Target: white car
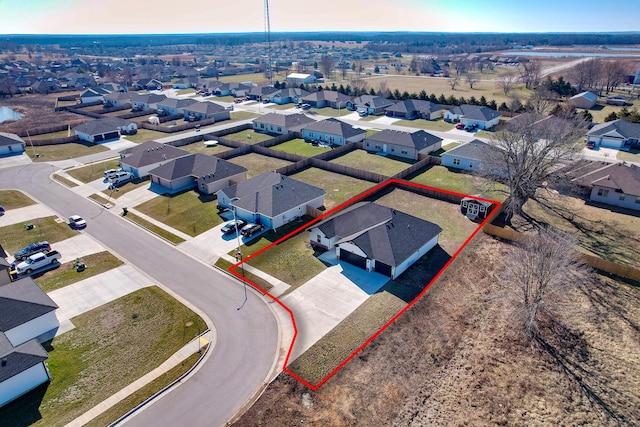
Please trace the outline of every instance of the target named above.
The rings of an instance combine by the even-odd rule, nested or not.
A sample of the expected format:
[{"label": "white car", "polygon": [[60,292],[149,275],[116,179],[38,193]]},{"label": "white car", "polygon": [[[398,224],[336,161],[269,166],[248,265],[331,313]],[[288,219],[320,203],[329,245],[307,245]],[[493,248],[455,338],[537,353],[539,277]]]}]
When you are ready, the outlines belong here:
[{"label": "white car", "polygon": [[69,224],[71,228],[76,229],[80,229],[85,228],[87,224],[85,220],[81,217],[78,215],[73,215],[69,217]]},{"label": "white car", "polygon": [[116,173],[122,172],[122,169],[111,169],[104,171],[104,173],[103,174],[105,178],[110,179],[113,177],[114,177],[118,174]]},{"label": "white car", "polygon": [[114,174],[110,177],[108,178],[109,182],[113,185],[115,185],[127,182],[133,179],[135,177],[129,172],[123,171],[119,171]]}]

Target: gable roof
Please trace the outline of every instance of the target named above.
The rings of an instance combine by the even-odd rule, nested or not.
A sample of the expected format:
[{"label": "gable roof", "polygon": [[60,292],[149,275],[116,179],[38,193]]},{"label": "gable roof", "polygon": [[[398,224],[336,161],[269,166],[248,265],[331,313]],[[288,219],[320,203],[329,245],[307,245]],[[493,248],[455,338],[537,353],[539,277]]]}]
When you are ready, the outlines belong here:
[{"label": "gable roof", "polygon": [[363,129],[356,128],[349,124],[333,118],[323,120],[314,122],[302,128],[303,130],[312,131],[325,134],[338,135],[347,138],[366,133]]},{"label": "gable roof", "polygon": [[313,228],[318,228],[330,239],[335,237],[346,238],[362,232],[373,227],[387,222],[392,219],[391,213],[390,209],[375,203],[367,202],[359,202],[333,216],[318,223]]},{"label": "gable roof", "polygon": [[266,172],[247,180],[239,183],[220,191],[232,200],[231,204],[241,209],[270,217],[274,217],[319,197],[323,196],[327,193],[319,188],[274,172]]},{"label": "gable roof", "polygon": [[363,95],[353,99],[351,102],[355,105],[360,106],[365,106],[371,108],[379,108],[383,107],[392,106],[395,101],[390,100],[386,98],[380,96],[368,95]]},{"label": "gable roof", "polygon": [[214,114],[225,111],[224,107],[216,103],[208,101],[204,101],[202,102],[196,102],[183,108],[184,112],[192,112],[199,113],[207,115],[210,114]]},{"label": "gable roof", "polygon": [[173,98],[167,98],[157,103],[158,108],[165,107],[180,109],[182,109],[192,105],[199,102],[195,100],[190,98],[183,99]]},{"label": "gable roof", "polygon": [[305,90],[298,88],[285,88],[279,90],[273,94],[272,95],[273,97],[278,96],[284,98],[288,98],[297,96],[299,97],[303,97],[310,94],[309,93],[309,92]]},{"label": "gable roof", "polygon": [[144,94],[132,93],[130,98],[132,102],[136,102],[148,104],[153,103],[158,103],[168,98],[164,94],[156,94],[152,93]]},{"label": "gable roof", "polygon": [[197,153],[177,158],[158,167],[150,171],[150,174],[169,180],[173,180],[187,176],[191,176],[197,179],[207,177],[207,181],[212,182],[220,179],[224,179],[246,171],[248,170],[243,167],[214,156]]},{"label": "gable roof", "polygon": [[117,92],[112,92],[105,95],[104,98],[106,100],[130,100],[131,98],[131,93],[127,92],[123,92],[115,91]]},{"label": "gable roof", "polygon": [[0,383],[19,374],[24,371],[48,359],[48,354],[35,338],[14,348],[4,333],[0,331],[0,359],[7,362],[3,365],[0,364]]},{"label": "gable roof", "polygon": [[18,144],[25,144],[25,142],[17,135],[12,133],[0,132],[0,146],[6,146]]},{"label": "gable roof", "polygon": [[488,150],[497,150],[497,148],[478,139],[473,140],[468,142],[460,145],[452,149],[445,152],[440,156],[453,156],[482,161],[484,159]]},{"label": "gable roof", "polygon": [[335,91],[325,90],[314,92],[308,95],[303,97],[302,100],[314,101],[316,102],[325,100],[332,103],[339,102],[345,102],[352,99],[353,97],[345,95],[339,92]]},{"label": "gable roof", "polygon": [[386,109],[387,112],[393,112],[406,113],[410,112],[417,111],[425,113],[431,113],[436,111],[440,111],[444,109],[443,107],[437,104],[424,100],[417,100],[410,99],[398,102],[397,102],[391,106]]},{"label": "gable roof", "polygon": [[386,129],[372,135],[366,139],[370,141],[385,143],[404,147],[413,148],[420,151],[432,145],[442,141],[442,139],[434,135],[423,130],[419,130],[414,132],[408,132]]},{"label": "gable roof", "polygon": [[633,123],[620,119],[596,125],[586,134],[589,136],[603,136],[611,132],[615,132],[627,139],[631,138],[640,139],[640,123]]},{"label": "gable roof", "polygon": [[591,92],[587,91],[580,93],[573,96],[569,99],[571,100],[583,98],[588,100],[592,102],[596,101],[598,97],[597,95]]},{"label": "gable roof", "polygon": [[0,332],[5,332],[39,317],[58,308],[58,306],[29,276],[1,286],[0,287],[0,322]]},{"label": "gable roof", "polygon": [[268,113],[268,114],[258,117],[253,120],[253,123],[262,123],[289,128],[303,126],[306,124],[315,122],[315,120],[303,114],[299,113],[285,115],[285,114],[272,113]]},{"label": "gable roof", "polygon": [[90,135],[102,134],[116,131],[120,128],[125,127],[132,123],[131,121],[114,117],[103,117],[105,118],[96,119],[79,125],[73,128],[73,130]]},{"label": "gable roof", "polygon": [[605,188],[628,195],[638,197],[640,196],[640,168],[634,164],[627,164],[623,162],[608,164],[597,162],[586,163],[582,162],[577,164],[574,172],[569,171],[567,175],[574,176],[573,181],[582,186],[589,187],[597,186]]},{"label": "gable roof", "polygon": [[152,164],[185,156],[191,154],[187,151],[167,144],[162,144],[155,141],[149,141],[131,148],[121,151],[121,154],[124,154],[128,156],[121,159],[121,163],[128,165],[135,168]]},{"label": "gable roof", "polygon": [[452,114],[459,115],[467,119],[482,121],[489,121],[495,119],[496,117],[500,117],[500,113],[492,109],[485,106],[479,106],[475,105],[463,104],[455,107],[451,110]]},{"label": "gable roof", "polygon": [[87,89],[80,94],[80,98],[87,97],[91,97],[102,96],[110,93],[110,91],[104,88],[98,87],[94,87],[96,88],[91,88]]}]

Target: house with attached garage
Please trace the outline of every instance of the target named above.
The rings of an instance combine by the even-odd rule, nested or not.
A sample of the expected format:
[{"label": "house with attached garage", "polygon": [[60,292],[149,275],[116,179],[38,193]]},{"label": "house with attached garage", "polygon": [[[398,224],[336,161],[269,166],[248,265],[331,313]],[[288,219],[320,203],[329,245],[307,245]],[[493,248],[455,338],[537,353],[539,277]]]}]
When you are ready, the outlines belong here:
[{"label": "house with attached garage", "polygon": [[95,87],[93,88],[89,88],[84,91],[79,95],[79,99],[80,103],[85,104],[96,102],[104,102],[104,96],[111,92],[101,87]]},{"label": "house with attached garage", "polygon": [[469,142],[464,143],[456,147],[441,154],[441,165],[446,167],[472,171],[475,170],[483,170],[485,167],[483,163],[487,158],[488,154],[491,150],[497,150],[497,148],[477,139],[475,139]]},{"label": "house with attached garage", "polygon": [[443,140],[438,137],[423,130],[408,132],[386,129],[370,136],[365,139],[364,149],[370,152],[400,157],[414,160],[418,160],[427,155],[441,148]]},{"label": "house with attached garage", "polygon": [[345,95],[336,91],[322,90],[320,91],[314,92],[300,98],[301,102],[309,104],[312,108],[319,108],[330,107],[335,109],[346,108],[346,103],[352,99],[353,97]]},{"label": "house with attached garage", "polygon": [[380,96],[363,95],[347,101],[346,102],[346,108],[352,111],[356,111],[362,115],[383,115],[388,107],[390,107],[396,102]]},{"label": "house with attached garage", "polygon": [[303,140],[341,146],[351,142],[358,142],[363,141],[367,132],[363,129],[356,128],[351,125],[334,118],[318,121],[310,124],[302,128],[301,133]]},{"label": "house with attached garage", "polygon": [[127,106],[131,104],[131,94],[127,92],[112,92],[104,95],[104,104],[108,107],[123,107]]},{"label": "house with attached garage", "polygon": [[640,167],[634,164],[628,164],[624,162],[613,163],[595,162],[583,160],[570,165],[564,169],[564,175],[570,178],[573,183],[579,186],[591,201],[633,210],[640,211]]},{"label": "house with attached garage", "polygon": [[191,154],[187,151],[167,144],[163,144],[153,141],[149,141],[133,147],[120,151],[120,165],[123,170],[131,173],[137,178],[143,178],[149,175],[150,171],[174,159]]},{"label": "house with attached garage", "polygon": [[475,125],[480,129],[490,129],[499,124],[501,116],[499,112],[488,107],[475,105],[463,104],[445,112],[443,116],[445,120],[453,122],[459,122],[466,126]]},{"label": "house with attached garage", "polygon": [[167,99],[166,95],[158,94],[143,94],[131,93],[131,103],[133,111],[138,111],[157,110],[157,104]]},{"label": "house with attached garage", "polygon": [[25,151],[25,143],[18,135],[4,132],[0,132],[0,156],[9,155],[20,154]]},{"label": "house with attached garage", "polygon": [[158,80],[154,79],[144,78],[146,79],[140,79],[133,83],[134,90],[162,90],[162,82]]},{"label": "house with attached garage", "polygon": [[413,264],[437,245],[441,227],[435,224],[394,209],[370,202],[360,202],[316,224],[310,230],[310,244],[319,249],[335,251],[336,255],[340,260],[348,262],[368,271],[374,271],[388,276],[392,279],[396,279]]},{"label": "house with attached garage", "polygon": [[192,77],[187,77],[181,78],[175,81],[171,86],[175,89],[182,89],[195,88],[198,86],[200,78],[194,76]]},{"label": "house with attached garage", "polygon": [[171,116],[178,115],[184,115],[184,109],[198,102],[196,100],[188,98],[189,99],[166,98],[166,99],[157,103],[157,107],[158,115],[162,116],[163,115]]},{"label": "house with attached garage", "polygon": [[425,100],[416,100],[411,99],[397,102],[385,110],[387,116],[410,120],[420,118],[428,120],[434,120],[442,117],[445,110],[442,106]]},{"label": "house with attached garage", "polygon": [[261,224],[267,229],[273,229],[280,227],[305,215],[308,207],[317,209],[323,206],[326,192],[319,188],[274,172],[266,172],[247,180],[218,191],[217,196],[219,209],[229,209],[235,212],[236,217],[251,223]]},{"label": "house with attached garage", "polygon": [[167,192],[172,193],[188,189],[195,188],[202,194],[213,194],[222,189],[246,180],[247,176],[247,169],[243,167],[217,157],[198,153],[176,158],[149,171],[151,183],[164,188]]},{"label": "house with attached garage", "polygon": [[268,113],[268,114],[258,117],[253,120],[253,129],[257,132],[275,135],[285,135],[291,132],[299,131],[304,127],[316,121],[315,120],[303,114],[298,113],[294,114],[288,114]]},{"label": "house with attached garage", "polygon": [[640,146],[640,123],[634,123],[628,122],[622,119],[612,121],[596,125],[587,132],[586,142],[596,148],[601,147],[625,150]]},{"label": "house with attached garage", "polygon": [[281,105],[289,103],[299,103],[301,98],[309,95],[309,92],[305,90],[297,88],[284,88],[286,89],[281,89],[273,93],[269,96],[269,101],[276,104]]},{"label": "house with attached garage", "polygon": [[230,119],[230,112],[228,111],[222,106],[216,103],[207,101],[197,102],[183,108],[183,112],[185,120],[194,120],[196,121],[208,119],[215,119],[216,122]]},{"label": "house with attached garage", "polygon": [[121,134],[134,134],[137,130],[137,126],[136,122],[131,121],[114,117],[106,117],[94,120],[93,120],[80,125],[73,128],[74,133],[82,140],[94,143],[97,143],[119,138]]},{"label": "house with attached garage", "polygon": [[279,90],[271,86],[255,86],[250,89],[246,94],[246,98],[250,100],[261,100],[270,99],[270,96]]}]

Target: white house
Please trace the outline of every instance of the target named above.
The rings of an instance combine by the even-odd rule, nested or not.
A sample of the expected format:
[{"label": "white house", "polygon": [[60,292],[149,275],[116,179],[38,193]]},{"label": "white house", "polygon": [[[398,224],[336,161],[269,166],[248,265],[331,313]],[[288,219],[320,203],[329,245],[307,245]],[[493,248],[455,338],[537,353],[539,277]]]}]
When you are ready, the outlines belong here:
[{"label": "white house", "polygon": [[85,104],[95,102],[104,102],[104,96],[111,92],[103,88],[97,87],[89,88],[84,91],[79,95],[79,99],[82,104]]},{"label": "white house", "polygon": [[442,144],[442,139],[434,135],[423,130],[408,132],[386,129],[370,136],[365,139],[364,149],[371,152],[388,154],[394,156],[406,158],[419,161],[420,155],[426,155],[441,148]]},{"label": "white house", "polygon": [[475,125],[480,129],[489,129],[499,124],[501,116],[499,112],[488,107],[475,105],[463,104],[445,112],[443,116],[445,120],[452,121],[458,121],[466,126],[469,125]]},{"label": "white house", "polygon": [[0,408],[10,402],[50,380],[49,373],[45,363],[49,356],[42,346],[36,340],[32,340],[14,347],[2,332],[0,332]]},{"label": "white house", "polygon": [[104,95],[104,104],[109,107],[123,107],[131,104],[131,94],[127,92],[122,92],[116,91],[118,92],[112,92]]},{"label": "white house", "polygon": [[309,95],[308,91],[298,88],[284,88],[286,89],[281,89],[269,95],[269,101],[273,103],[281,105],[289,103],[298,103],[302,97]]},{"label": "white house", "polygon": [[119,138],[121,134],[134,134],[137,130],[137,126],[136,122],[122,119],[115,117],[105,117],[84,123],[73,128],[75,134],[81,139],[89,142],[96,143]]},{"label": "white house", "polygon": [[488,151],[496,148],[484,142],[477,139],[475,139],[469,142],[464,143],[452,149],[447,151],[441,155],[441,165],[447,167],[465,170],[480,170],[484,169],[483,161],[485,161]]},{"label": "white house", "polygon": [[305,126],[311,123],[315,122],[315,120],[303,114],[287,114],[269,113],[253,119],[253,129],[257,132],[278,135],[285,135],[291,132],[300,131]]},{"label": "white house", "polygon": [[140,178],[148,176],[150,171],[177,158],[186,156],[190,154],[188,151],[166,144],[162,144],[154,141],[149,141],[121,151],[120,154],[120,165],[123,170],[132,173],[135,177]]},{"label": "white house", "polygon": [[627,164],[623,162],[607,164],[607,163],[582,161],[577,163],[568,174],[576,184],[585,189],[589,196],[589,200],[632,210],[640,211],[640,168],[634,164]]},{"label": "white house", "polygon": [[602,147],[627,150],[633,147],[640,145],[640,124],[628,122],[621,119],[596,125],[591,129],[587,133],[586,141],[594,146],[594,148]]},{"label": "white house", "polygon": [[177,115],[184,115],[184,109],[198,103],[196,100],[188,98],[189,99],[165,98],[167,99],[158,102],[157,105],[158,114],[161,115],[163,113],[170,116]]},{"label": "white house", "polygon": [[132,110],[138,111],[157,110],[157,104],[168,98],[164,95],[151,93],[145,94],[130,93],[131,99]]},{"label": "white house", "polygon": [[205,101],[203,102],[196,102],[183,108],[184,118],[190,120],[196,120],[215,119],[216,121],[229,120],[230,118],[230,112],[220,105],[213,102]]},{"label": "white house", "polygon": [[10,133],[0,132],[0,156],[7,155],[19,154],[25,152],[25,143],[18,135]]},{"label": "white house", "polygon": [[351,125],[334,118],[318,121],[310,124],[302,128],[301,133],[304,140],[311,141],[315,141],[333,145],[344,145],[350,142],[360,142],[365,138],[366,132],[364,129],[355,128]]},{"label": "white house", "polygon": [[289,73],[291,74],[287,75],[286,80],[288,83],[301,84],[309,84],[314,83],[316,82],[316,78],[315,76],[311,74],[299,73]]}]

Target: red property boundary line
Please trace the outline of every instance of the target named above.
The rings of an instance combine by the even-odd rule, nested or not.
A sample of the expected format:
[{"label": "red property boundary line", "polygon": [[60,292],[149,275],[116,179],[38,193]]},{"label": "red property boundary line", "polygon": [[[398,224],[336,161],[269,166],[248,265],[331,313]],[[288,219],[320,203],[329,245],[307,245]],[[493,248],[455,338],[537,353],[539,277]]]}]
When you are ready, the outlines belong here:
[{"label": "red property boundary line", "polygon": [[417,302],[429,289],[432,285],[457,257],[460,253],[472,240],[487,222],[491,219],[492,215],[488,215],[480,225],[476,228],[448,261],[417,296],[343,361],[316,385],[311,384],[287,368],[288,363],[298,334],[298,331],[293,311],[283,303],[279,299],[263,289],[236,271],[239,266],[274,246],[279,244],[296,234],[340,210],[390,185],[415,187],[462,197],[467,197],[491,203],[496,205],[495,209],[499,209],[502,203],[497,201],[427,186],[397,179],[390,179],[335,207],[319,217],[303,225],[262,249],[230,267],[229,271],[235,276],[271,299],[289,313],[294,330],[294,334],[282,370],[314,391],[319,388],[351,360],[362,350]]}]

